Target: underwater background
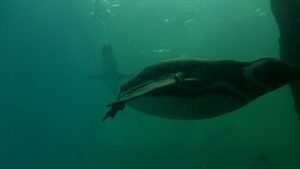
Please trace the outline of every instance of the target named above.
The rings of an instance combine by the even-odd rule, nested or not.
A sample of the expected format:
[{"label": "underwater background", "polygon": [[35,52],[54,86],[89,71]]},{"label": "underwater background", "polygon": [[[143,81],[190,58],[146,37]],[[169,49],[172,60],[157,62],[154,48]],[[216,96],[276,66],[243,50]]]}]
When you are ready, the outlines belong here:
[{"label": "underwater background", "polygon": [[[166,169],[268,169],[272,167],[278,169],[300,169],[300,121],[295,112],[289,88],[285,86],[254,101],[237,111],[216,118],[194,121],[185,121],[165,119],[144,114],[129,108],[119,113],[113,120],[101,121],[107,110],[106,105],[115,99],[116,95],[110,91],[109,87],[105,82],[88,79],[88,74],[102,70],[101,46],[106,43],[111,43],[121,73],[134,74],[149,65],[167,59],[182,57],[189,57],[209,59],[235,59],[245,61],[266,57],[279,57],[278,48],[278,29],[270,9],[269,0],[97,0],[93,1],[31,0],[0,0],[0,7],[0,169]],[[267,157],[262,161],[261,154]],[[100,72],[107,75],[111,72]]]}]

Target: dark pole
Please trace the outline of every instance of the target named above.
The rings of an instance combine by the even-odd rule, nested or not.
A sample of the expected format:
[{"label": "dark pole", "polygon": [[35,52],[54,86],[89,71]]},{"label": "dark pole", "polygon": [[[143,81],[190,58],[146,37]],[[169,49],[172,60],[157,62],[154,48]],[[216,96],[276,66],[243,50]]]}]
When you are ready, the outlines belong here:
[{"label": "dark pole", "polygon": [[[271,0],[271,5],[272,11],[278,25],[280,33],[279,43],[280,47],[280,55],[281,59],[287,62],[296,67],[300,67],[300,0]],[[300,118],[300,81],[296,81],[290,85],[294,100],[295,106],[296,111]]]}]

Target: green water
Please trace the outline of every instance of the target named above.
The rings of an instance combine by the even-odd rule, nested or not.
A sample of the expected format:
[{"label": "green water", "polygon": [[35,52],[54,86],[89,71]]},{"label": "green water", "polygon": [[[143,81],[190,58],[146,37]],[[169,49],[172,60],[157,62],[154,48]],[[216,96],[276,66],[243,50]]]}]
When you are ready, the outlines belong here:
[{"label": "green water", "polygon": [[136,0],[104,1],[100,7],[94,1],[30,0],[1,0],[0,5],[0,74],[1,78],[0,89],[0,169],[158,169],[248,169],[252,169],[258,156],[262,153],[266,154],[273,166],[278,169],[300,169],[299,120],[294,110],[290,92],[287,86],[266,95],[237,111],[227,115],[207,120],[189,121],[168,120],[144,114],[129,108],[119,113],[114,120],[100,121],[107,111],[106,104],[116,98],[105,83],[88,79],[86,75],[99,68],[99,57],[102,43],[111,43],[114,49],[116,59],[122,72],[134,74],[146,66],[167,59],[179,57],[190,57],[210,59],[226,59],[249,60],[265,57],[278,57],[278,29],[271,12],[269,0]]}]

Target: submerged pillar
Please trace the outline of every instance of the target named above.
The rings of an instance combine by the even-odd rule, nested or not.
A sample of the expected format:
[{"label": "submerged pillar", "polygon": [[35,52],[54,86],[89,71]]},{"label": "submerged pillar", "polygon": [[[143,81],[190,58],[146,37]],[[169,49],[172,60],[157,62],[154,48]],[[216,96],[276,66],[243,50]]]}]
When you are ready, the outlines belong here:
[{"label": "submerged pillar", "polygon": [[[279,42],[280,50],[280,55],[281,59],[296,67],[300,67],[300,0],[271,0],[271,5],[272,11],[279,28],[280,34]],[[294,101],[295,109],[300,118],[300,80],[290,84],[290,86]]]}]

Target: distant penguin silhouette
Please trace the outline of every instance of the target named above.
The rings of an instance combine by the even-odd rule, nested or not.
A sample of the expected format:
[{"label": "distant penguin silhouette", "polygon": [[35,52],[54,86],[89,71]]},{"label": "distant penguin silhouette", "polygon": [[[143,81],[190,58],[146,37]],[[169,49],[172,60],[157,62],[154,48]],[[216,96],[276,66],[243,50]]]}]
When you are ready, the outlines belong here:
[{"label": "distant penguin silhouette", "polygon": [[251,168],[249,169],[276,169],[273,165],[269,159],[266,155],[265,153],[261,153],[255,160]]},{"label": "distant penguin silhouette", "polygon": [[112,93],[116,94],[118,93],[120,88],[121,82],[128,78],[132,76],[133,75],[124,74],[120,73],[118,65],[115,59],[112,46],[109,44],[104,44],[102,47],[102,62],[101,69],[102,67],[102,72],[92,75],[87,75],[87,77],[91,79],[98,80],[105,82],[108,86]]}]

